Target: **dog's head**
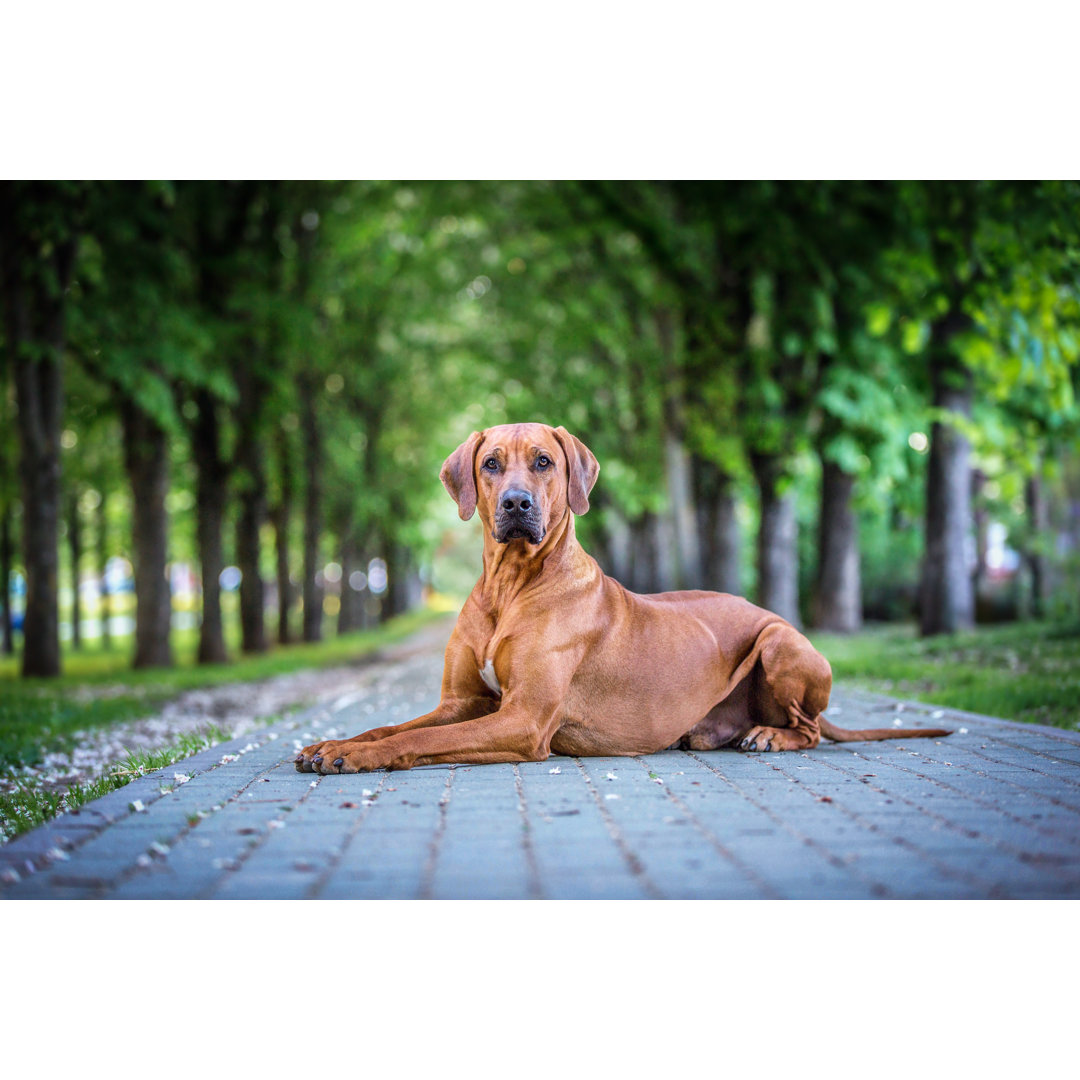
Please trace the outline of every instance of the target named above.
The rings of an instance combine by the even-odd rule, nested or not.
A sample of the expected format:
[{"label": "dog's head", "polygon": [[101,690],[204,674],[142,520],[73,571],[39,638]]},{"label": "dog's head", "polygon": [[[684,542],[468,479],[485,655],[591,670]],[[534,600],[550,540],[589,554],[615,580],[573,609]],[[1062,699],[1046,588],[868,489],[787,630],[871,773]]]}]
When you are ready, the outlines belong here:
[{"label": "dog's head", "polygon": [[542,543],[550,527],[562,519],[568,507],[577,516],[589,509],[588,497],[600,468],[589,448],[564,429],[536,423],[497,426],[473,434],[448,457],[441,470],[441,480],[458,505],[461,520],[469,520],[477,508],[492,537],[501,544],[523,539],[534,546]]}]

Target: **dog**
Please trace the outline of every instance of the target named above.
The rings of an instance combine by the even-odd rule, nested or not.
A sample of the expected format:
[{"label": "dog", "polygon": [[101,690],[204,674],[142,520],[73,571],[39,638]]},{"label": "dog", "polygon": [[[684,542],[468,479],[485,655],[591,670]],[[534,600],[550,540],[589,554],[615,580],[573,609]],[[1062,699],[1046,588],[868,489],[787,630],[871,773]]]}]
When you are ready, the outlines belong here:
[{"label": "dog", "polygon": [[432,712],[400,725],[377,728],[346,740],[318,742],[303,749],[294,761],[298,770],[332,774],[437,764],[542,761],[552,753],[573,756],[636,756],[674,747],[696,750],[731,748],[752,752],[803,750],[817,746],[822,735],[836,742],[946,736],[940,729],[849,731],[835,727],[824,718],[833,680],[829,663],[794,626],[779,616],[738,597],[704,590],[636,595],[605,574],[575,539],[575,517],[585,514],[600,467],[590,449],[564,428],[531,423],[499,426],[471,434],[444,462],[440,478],[466,521],[478,511],[484,526],[483,572],[459,616],[446,650],[440,703]]}]

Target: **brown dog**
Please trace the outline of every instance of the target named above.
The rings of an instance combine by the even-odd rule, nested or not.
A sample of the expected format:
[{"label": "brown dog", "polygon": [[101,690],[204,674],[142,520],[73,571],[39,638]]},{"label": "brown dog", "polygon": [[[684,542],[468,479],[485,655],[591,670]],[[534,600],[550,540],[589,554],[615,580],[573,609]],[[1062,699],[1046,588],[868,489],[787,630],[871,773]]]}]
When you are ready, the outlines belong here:
[{"label": "brown dog", "polygon": [[461,612],[446,651],[441,703],[433,712],[403,724],[368,731],[349,740],[320,742],[305,748],[295,760],[298,770],[329,773],[408,768],[422,764],[538,761],[554,753],[586,756],[643,755],[677,745],[692,749],[792,750],[816,747],[822,734],[836,741],[944,736],[941,729],[842,731],[823,719],[831,688],[831,667],[802,634],[780,617],[734,596],[702,591],[637,596],[606,575],[576,541],[574,518],[586,512],[599,467],[590,449],[564,429],[525,423],[473,433],[445,462],[440,477],[467,521],[478,507],[485,529],[482,575]]}]

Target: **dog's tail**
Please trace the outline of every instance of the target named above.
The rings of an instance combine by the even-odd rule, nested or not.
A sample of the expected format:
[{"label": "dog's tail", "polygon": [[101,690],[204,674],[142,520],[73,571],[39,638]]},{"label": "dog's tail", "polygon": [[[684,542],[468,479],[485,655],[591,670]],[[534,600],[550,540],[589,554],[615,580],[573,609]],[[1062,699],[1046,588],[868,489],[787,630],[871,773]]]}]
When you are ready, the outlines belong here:
[{"label": "dog's tail", "polygon": [[818,718],[822,735],[835,742],[877,741],[891,739],[936,738],[949,736],[953,732],[943,729],[899,728],[852,730],[837,728],[827,721],[823,715]]}]

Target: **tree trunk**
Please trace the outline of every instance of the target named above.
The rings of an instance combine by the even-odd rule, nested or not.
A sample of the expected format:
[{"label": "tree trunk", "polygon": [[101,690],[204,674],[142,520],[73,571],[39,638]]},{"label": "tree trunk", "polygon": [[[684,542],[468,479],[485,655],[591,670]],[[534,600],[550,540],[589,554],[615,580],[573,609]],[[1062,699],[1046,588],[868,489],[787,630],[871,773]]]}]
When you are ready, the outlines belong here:
[{"label": "tree trunk", "polygon": [[271,515],[275,533],[275,553],[278,606],[278,622],[277,639],[280,644],[287,644],[292,640],[290,617],[294,599],[294,592],[290,570],[289,545],[289,529],[294,488],[294,476],[290,446],[279,432],[278,453],[280,488],[280,498]]},{"label": "tree trunk", "polygon": [[62,354],[65,340],[64,305],[73,270],[77,244],[73,237],[49,243],[52,250],[43,255],[35,229],[23,230],[24,215],[32,213],[34,194],[21,200],[22,184],[5,183],[0,192],[0,290],[3,302],[6,345],[14,376],[23,507],[22,539],[27,588],[23,630],[22,675],[50,677],[60,674],[58,591],[58,542],[61,501],[60,439],[63,411]]},{"label": "tree trunk", "polygon": [[989,522],[989,514],[981,498],[986,482],[986,476],[979,468],[971,471],[972,513],[974,528],[975,554],[975,563],[972,573],[972,584],[976,607],[987,575],[987,563]]},{"label": "tree trunk", "polygon": [[167,570],[167,516],[165,501],[168,490],[169,450],[166,431],[146,412],[129,399],[120,405],[124,432],[125,463],[132,491],[133,554],[136,600],[135,667],[171,666],[173,662],[170,639],[171,617],[171,598]]},{"label": "tree trunk", "polygon": [[224,568],[223,535],[225,509],[227,494],[227,470],[221,456],[220,443],[220,421],[217,402],[208,391],[201,390],[193,397],[199,411],[191,430],[191,444],[196,473],[196,537],[200,567],[202,607],[197,661],[201,664],[220,664],[228,661],[222,617],[220,577]]},{"label": "tree trunk", "polygon": [[317,579],[321,572],[319,544],[321,535],[322,467],[322,445],[315,405],[316,388],[311,379],[303,378],[300,382],[300,409],[306,479],[304,511],[303,562],[303,640],[307,642],[322,641],[323,590]]},{"label": "tree trunk", "polygon": [[701,556],[692,487],[691,458],[685,447],[675,434],[669,431],[664,438],[665,461],[669,506],[670,527],[672,534],[674,587],[684,589],[696,589],[701,587]]},{"label": "tree trunk", "polygon": [[82,614],[80,588],[80,567],[82,555],[82,541],[78,492],[74,491],[69,495],[67,519],[67,536],[70,556],[72,593],[71,614],[71,640],[72,648],[77,650],[81,648],[81,634]]},{"label": "tree trunk", "polygon": [[760,495],[760,522],[757,547],[758,575],[758,604],[797,626],[801,625],[798,603],[798,578],[797,521],[794,490],[789,489],[781,493],[784,471],[781,459],[775,455],[751,454],[751,460]]},{"label": "tree trunk", "polygon": [[97,559],[99,567],[99,614],[101,626],[101,640],[103,649],[111,649],[111,598],[107,578],[108,550],[108,536],[106,510],[107,506],[107,493],[101,490],[97,513]]},{"label": "tree trunk", "polygon": [[337,633],[341,635],[359,629],[361,621],[361,595],[349,585],[349,577],[358,567],[359,558],[354,530],[349,525],[341,530],[340,551],[341,577],[340,582],[340,604],[338,616]]},{"label": "tree trunk", "polygon": [[857,516],[853,504],[856,477],[845,472],[835,463],[823,458],[819,528],[819,561],[814,608],[814,625],[821,629],[847,633],[857,632],[862,627],[861,582]]},{"label": "tree trunk", "polygon": [[[972,533],[970,449],[966,436],[954,425],[935,421],[932,427],[927,479],[924,555],[920,593],[920,629],[922,636],[959,631],[974,626],[974,593],[967,552]],[[933,326],[931,340],[931,373],[934,407],[970,419],[973,393],[972,373],[949,352],[949,340],[971,323],[966,316],[945,317]]]},{"label": "tree trunk", "polygon": [[661,578],[661,553],[660,534],[657,515],[651,512],[646,512],[629,524],[630,538],[630,556],[628,580],[628,586],[632,591],[640,593],[653,593],[662,591]]},{"label": "tree trunk", "polygon": [[402,614],[418,605],[421,594],[420,582],[411,549],[398,541],[388,540],[385,546],[388,578],[387,590],[383,597],[382,620]]},{"label": "tree trunk", "polygon": [[1036,473],[1027,479],[1025,486],[1025,501],[1028,518],[1029,536],[1026,555],[1031,581],[1031,609],[1034,616],[1041,619],[1046,613],[1046,602],[1048,598],[1048,580],[1046,551],[1045,547],[1049,520],[1047,503],[1040,474]]},{"label": "tree trunk", "polygon": [[708,461],[696,459],[694,469],[698,528],[700,540],[703,588],[741,596],[739,561],[740,538],[733,478]]},{"label": "tree trunk", "polygon": [[10,587],[13,550],[11,535],[11,505],[5,504],[0,515],[0,654],[9,656],[14,654],[14,642]]},{"label": "tree trunk", "polygon": [[258,373],[242,367],[236,374],[239,396],[237,418],[238,427],[236,461],[240,483],[239,492],[240,511],[237,522],[236,542],[237,564],[241,571],[240,604],[242,648],[245,653],[261,653],[267,649],[265,629],[265,593],[260,564],[261,528],[266,516],[266,478],[262,455],[262,430],[261,415],[264,402],[264,387]]}]

